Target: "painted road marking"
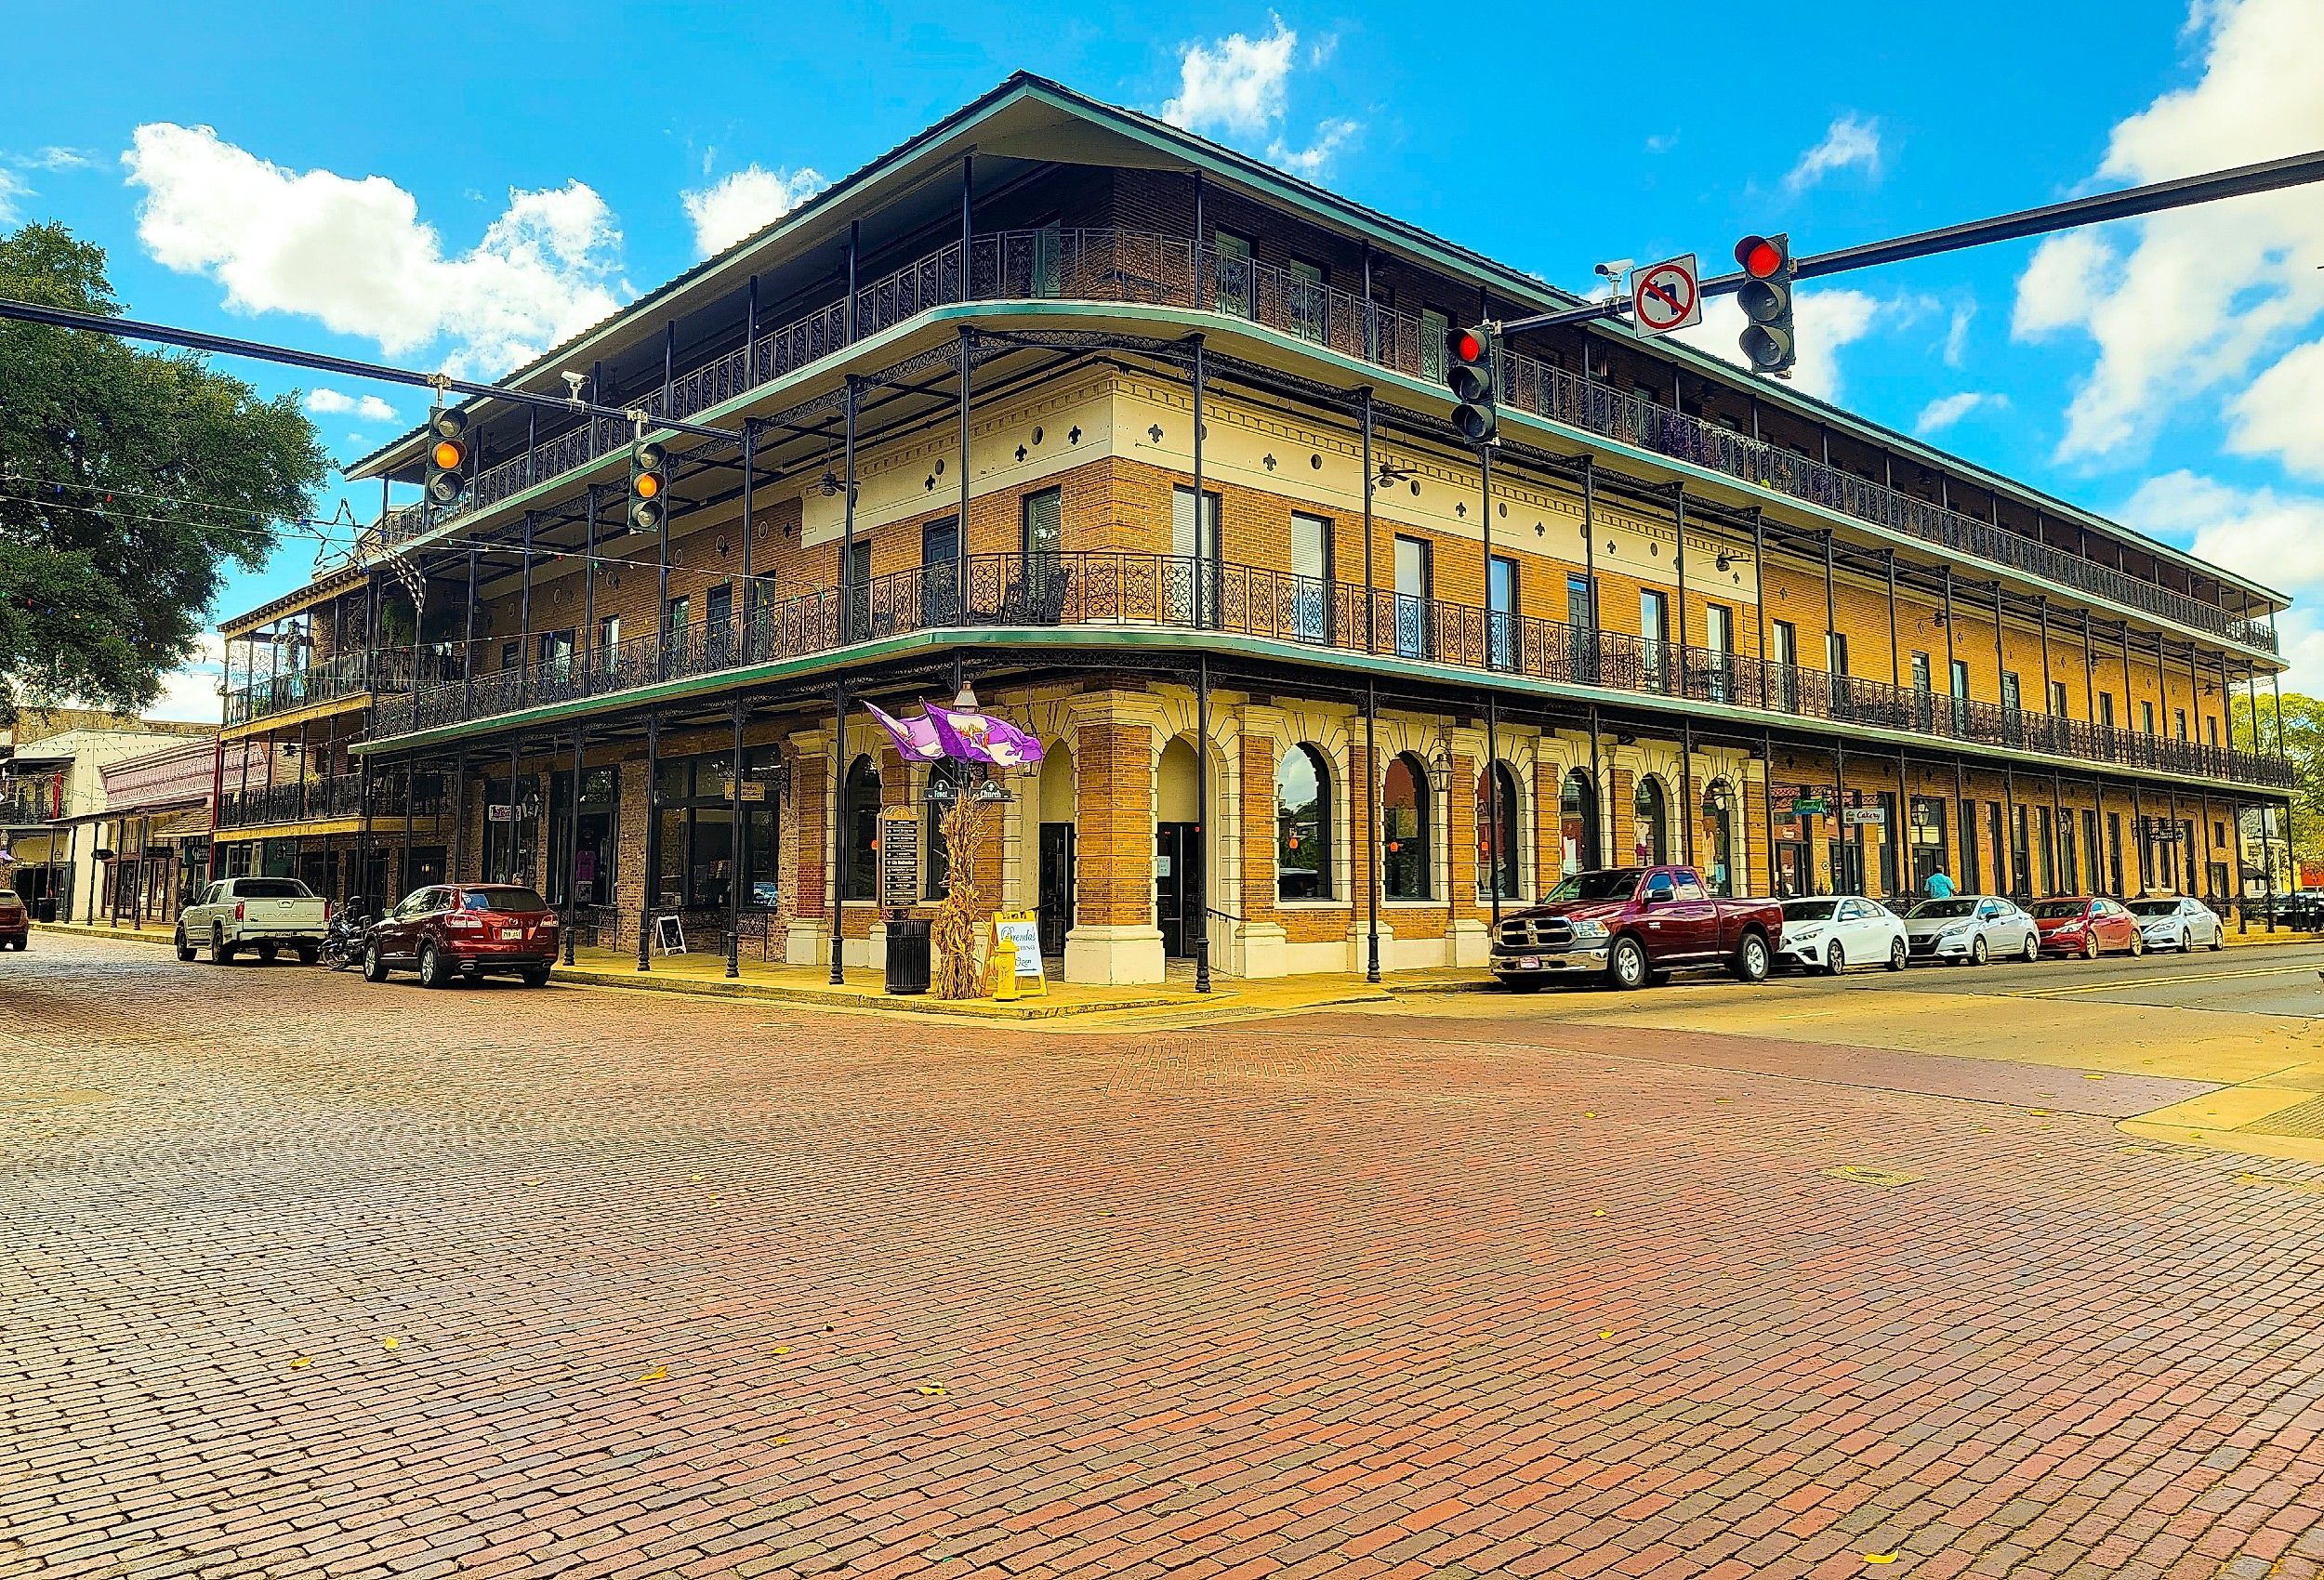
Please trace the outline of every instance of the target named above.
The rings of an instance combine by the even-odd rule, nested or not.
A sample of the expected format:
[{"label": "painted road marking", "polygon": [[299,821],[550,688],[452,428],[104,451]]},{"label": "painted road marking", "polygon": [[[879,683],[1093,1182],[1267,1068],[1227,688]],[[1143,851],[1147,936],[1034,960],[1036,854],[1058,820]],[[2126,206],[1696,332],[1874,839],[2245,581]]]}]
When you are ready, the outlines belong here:
[{"label": "painted road marking", "polygon": [[2187,983],[2243,979],[2271,975],[2314,972],[2317,968],[2312,962],[2304,965],[2270,967],[2203,973],[2183,973],[2167,976],[2029,990],[2021,995],[2046,997]]}]

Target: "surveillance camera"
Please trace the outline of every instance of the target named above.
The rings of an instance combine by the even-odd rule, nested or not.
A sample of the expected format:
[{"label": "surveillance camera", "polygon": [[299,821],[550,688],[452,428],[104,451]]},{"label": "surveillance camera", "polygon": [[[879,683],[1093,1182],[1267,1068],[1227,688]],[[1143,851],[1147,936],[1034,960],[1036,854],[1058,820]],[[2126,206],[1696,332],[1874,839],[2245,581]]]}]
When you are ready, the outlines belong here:
[{"label": "surveillance camera", "polygon": [[1595,273],[1611,283],[1618,283],[1632,269],[1634,260],[1630,258],[1621,258],[1601,262],[1595,266]]},{"label": "surveillance camera", "polygon": [[561,376],[568,387],[570,400],[577,403],[581,397],[581,390],[587,380],[587,375],[579,372],[568,370],[561,372]]}]

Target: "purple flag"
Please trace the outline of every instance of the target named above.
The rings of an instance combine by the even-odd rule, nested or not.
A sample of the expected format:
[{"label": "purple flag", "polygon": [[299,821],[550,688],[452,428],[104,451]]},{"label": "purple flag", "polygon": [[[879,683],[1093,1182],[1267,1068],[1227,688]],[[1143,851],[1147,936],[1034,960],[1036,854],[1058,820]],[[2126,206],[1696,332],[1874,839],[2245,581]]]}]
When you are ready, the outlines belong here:
[{"label": "purple flag", "polygon": [[946,708],[932,703],[923,703],[926,718],[931,724],[945,754],[956,758],[985,762],[1007,768],[1023,767],[1041,762],[1045,753],[1037,741],[1005,721],[981,712],[966,712]]},{"label": "purple flag", "polygon": [[926,717],[908,720],[897,718],[872,703],[865,702],[862,705],[892,739],[901,756],[907,761],[931,762],[947,755],[937,727]]}]

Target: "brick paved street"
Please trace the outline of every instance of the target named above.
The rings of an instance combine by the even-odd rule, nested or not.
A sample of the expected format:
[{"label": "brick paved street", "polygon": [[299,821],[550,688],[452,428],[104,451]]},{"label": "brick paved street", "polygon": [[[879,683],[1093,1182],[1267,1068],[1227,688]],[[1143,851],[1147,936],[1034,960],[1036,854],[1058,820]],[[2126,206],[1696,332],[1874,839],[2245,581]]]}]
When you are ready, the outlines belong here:
[{"label": "brick paved street", "polygon": [[297,968],[178,967],[164,950],[45,935],[0,968],[0,1574],[1379,1575],[2317,1575],[2324,1551],[2324,1168],[2133,1140],[2113,1120],[2208,1086],[1915,1056],[1595,1024],[1562,1034],[1558,998],[1082,1036],[570,988],[388,989]]}]

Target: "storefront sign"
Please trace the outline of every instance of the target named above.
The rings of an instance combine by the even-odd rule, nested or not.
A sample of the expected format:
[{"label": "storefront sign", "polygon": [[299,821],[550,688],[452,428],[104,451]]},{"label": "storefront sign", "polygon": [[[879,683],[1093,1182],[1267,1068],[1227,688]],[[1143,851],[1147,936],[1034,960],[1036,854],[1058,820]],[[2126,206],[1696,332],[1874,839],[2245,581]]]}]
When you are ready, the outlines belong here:
[{"label": "storefront sign", "polygon": [[515,821],[515,807],[509,804],[489,804],[486,809],[487,821],[493,823],[511,823]]},{"label": "storefront sign", "polygon": [[997,999],[1011,999],[1026,994],[1045,995],[1046,990],[1037,912],[1029,911],[1015,913],[997,913],[993,919],[994,935],[988,970],[991,994]]},{"label": "storefront sign", "polygon": [[878,832],[882,903],[890,907],[909,907],[919,898],[920,824],[918,816],[909,808],[892,808],[882,811]]},{"label": "storefront sign", "polygon": [[1792,805],[1792,811],[1799,816],[1822,816],[1829,812],[1829,804],[1825,798],[1817,797],[1797,798]]},{"label": "storefront sign", "polygon": [[1874,806],[1843,808],[1842,822],[1847,826],[1885,826],[1885,806]]}]

